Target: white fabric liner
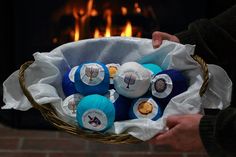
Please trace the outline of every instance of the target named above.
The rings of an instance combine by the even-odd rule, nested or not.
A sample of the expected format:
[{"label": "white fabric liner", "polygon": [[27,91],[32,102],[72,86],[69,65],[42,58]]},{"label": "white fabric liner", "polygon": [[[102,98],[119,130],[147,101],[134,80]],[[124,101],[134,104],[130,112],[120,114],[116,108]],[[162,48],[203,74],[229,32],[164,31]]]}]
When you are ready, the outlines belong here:
[{"label": "white fabric liner", "polygon": [[[90,39],[69,43],[58,47],[50,52],[37,52],[33,54],[35,61],[25,72],[26,85],[36,101],[40,104],[51,103],[55,106],[60,116],[68,122],[73,124],[76,122],[64,116],[61,111],[60,104],[65,98],[63,93],[61,84],[62,76],[68,69],[88,61],[99,61],[106,64],[111,63],[117,63],[122,64],[129,61],[136,61],[140,63],[152,63],[160,65],[164,69],[174,69],[181,70],[185,76],[189,79],[189,87],[187,91],[173,98],[167,106],[163,114],[163,117],[156,121],[145,119],[136,119],[119,122],[115,122],[113,126],[108,132],[119,134],[126,132],[143,141],[149,140],[157,134],[167,129],[165,125],[165,120],[167,116],[172,115],[203,113],[203,108],[223,109],[230,105],[232,87],[232,83],[227,74],[222,68],[216,65],[208,65],[210,77],[210,82],[207,90],[203,97],[200,97],[199,92],[201,86],[203,82],[202,75],[202,70],[199,64],[190,57],[194,52],[195,45],[184,45],[168,41],[164,41],[160,48],[154,49],[150,39],[128,37],[110,37],[108,38]],[[22,92],[18,79],[18,71],[16,71],[3,82],[4,91],[3,99],[5,103],[2,109],[13,109],[25,111],[31,108],[32,106]]]}]

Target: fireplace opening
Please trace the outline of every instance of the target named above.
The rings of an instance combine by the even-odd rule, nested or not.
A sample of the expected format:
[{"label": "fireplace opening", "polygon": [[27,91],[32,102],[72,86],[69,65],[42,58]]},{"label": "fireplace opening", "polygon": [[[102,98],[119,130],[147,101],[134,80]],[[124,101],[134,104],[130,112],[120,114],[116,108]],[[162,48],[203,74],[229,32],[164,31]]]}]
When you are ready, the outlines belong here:
[{"label": "fireplace opening", "polygon": [[1,81],[3,81],[13,72],[18,69],[25,62],[29,60],[33,60],[32,54],[36,52],[48,52],[57,47],[66,43],[85,39],[115,36],[127,36],[146,38],[151,38],[152,32],[157,30],[173,34],[185,29],[189,23],[197,19],[206,17],[206,1],[204,0],[193,1],[181,0],[137,0],[76,0],[22,0],[20,1],[10,0],[1,5],[4,18],[3,27],[3,31],[6,37],[4,37],[5,57],[1,57],[2,61],[6,61],[10,64],[3,70],[3,74],[1,77]]},{"label": "fireplace opening", "polygon": [[116,1],[101,1],[91,0],[83,1],[79,0],[73,1],[68,1],[57,9],[52,13],[52,23],[53,29],[51,33],[52,44],[60,44],[72,41],[76,41],[84,39],[106,37],[116,36],[135,37],[149,37],[154,28],[158,26],[158,22],[157,17],[152,5],[133,0],[125,1],[120,0]]}]

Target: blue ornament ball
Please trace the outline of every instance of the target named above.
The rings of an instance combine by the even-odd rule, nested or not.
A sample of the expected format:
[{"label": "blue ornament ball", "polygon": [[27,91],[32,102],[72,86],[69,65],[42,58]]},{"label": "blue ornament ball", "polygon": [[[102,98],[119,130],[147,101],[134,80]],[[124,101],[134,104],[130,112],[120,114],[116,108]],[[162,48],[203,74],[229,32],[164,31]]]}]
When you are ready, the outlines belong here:
[{"label": "blue ornament ball", "polygon": [[115,118],[115,110],[114,106],[110,100],[104,96],[103,96],[96,94],[91,94],[93,95],[84,96],[86,97],[82,98],[77,106],[76,117],[77,121],[79,126],[86,129],[94,131],[104,131],[108,129],[113,125]]},{"label": "blue ornament ball", "polygon": [[161,72],[154,76],[152,80],[151,87],[152,95],[156,97],[162,105],[164,109],[166,106],[172,98],[178,95],[187,90],[188,86],[187,79],[180,71],[172,69],[168,69],[170,70],[165,70]]},{"label": "blue ornament ball", "polygon": [[147,64],[142,64],[143,66],[151,72],[152,76],[154,76],[160,72],[163,71],[161,67],[155,64],[149,63],[145,63]]},{"label": "blue ornament ball", "polygon": [[102,95],[106,93],[109,89],[109,81],[110,81],[108,68],[102,63],[94,62],[92,63],[85,63],[79,66],[79,67],[75,73],[75,87],[77,91],[83,95],[97,94],[101,94]]},{"label": "blue ornament ball", "polygon": [[131,107],[129,111],[129,118],[132,119],[137,119],[146,118],[156,121],[154,120],[158,120],[162,115],[162,109],[160,108],[160,104],[154,97],[146,95],[146,96],[141,97],[133,100]]},{"label": "blue ornament ball", "polygon": [[129,118],[129,110],[131,106],[131,100],[133,99],[129,99],[123,96],[118,94],[114,89],[110,89],[112,90],[109,90],[107,94],[105,96],[114,104],[115,110],[115,121],[119,121],[128,120]]},{"label": "blue ornament ball", "polygon": [[77,93],[77,91],[75,87],[74,79],[74,75],[76,71],[78,68],[78,66],[76,66],[66,72],[63,76],[62,83],[62,85],[63,91],[66,97],[71,95]]}]

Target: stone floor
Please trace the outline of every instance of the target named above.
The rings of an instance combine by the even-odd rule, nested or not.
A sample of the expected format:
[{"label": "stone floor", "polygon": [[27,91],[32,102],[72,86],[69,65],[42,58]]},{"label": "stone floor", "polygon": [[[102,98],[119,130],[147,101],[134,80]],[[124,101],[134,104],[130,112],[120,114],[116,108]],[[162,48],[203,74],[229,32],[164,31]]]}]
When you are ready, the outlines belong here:
[{"label": "stone floor", "polygon": [[127,144],[117,145],[97,143],[97,142],[85,140],[77,137],[63,132],[55,131],[49,131],[27,130],[19,130],[0,125],[0,157],[208,157],[204,152],[176,152],[170,148],[157,146],[152,145],[147,143],[137,144]]}]

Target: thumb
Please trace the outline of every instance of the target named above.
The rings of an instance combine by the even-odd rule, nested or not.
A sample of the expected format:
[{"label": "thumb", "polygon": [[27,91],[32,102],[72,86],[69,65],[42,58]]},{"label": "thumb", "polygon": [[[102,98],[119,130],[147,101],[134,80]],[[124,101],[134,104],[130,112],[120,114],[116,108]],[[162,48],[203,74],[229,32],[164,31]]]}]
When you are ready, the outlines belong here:
[{"label": "thumb", "polygon": [[174,127],[180,123],[180,117],[178,116],[168,116],[166,120],[166,124],[169,129],[173,128]]},{"label": "thumb", "polygon": [[159,48],[162,43],[162,37],[160,33],[161,32],[154,32],[152,35],[152,44],[154,48]]}]

